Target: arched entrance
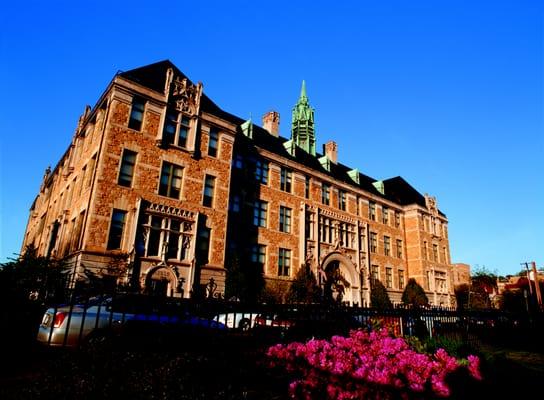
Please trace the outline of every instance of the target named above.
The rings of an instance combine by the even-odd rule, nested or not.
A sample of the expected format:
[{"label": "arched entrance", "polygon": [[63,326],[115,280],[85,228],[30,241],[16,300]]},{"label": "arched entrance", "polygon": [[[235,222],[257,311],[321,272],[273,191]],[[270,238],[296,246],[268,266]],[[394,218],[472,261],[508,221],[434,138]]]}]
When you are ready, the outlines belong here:
[{"label": "arched entrance", "polygon": [[325,274],[324,291],[324,298],[335,302],[346,302],[352,304],[356,303],[361,305],[360,290],[360,279],[355,266],[349,258],[338,252],[334,252],[327,255],[322,262],[322,268]]},{"label": "arched entrance", "polygon": [[160,296],[173,296],[177,283],[177,279],[175,275],[171,269],[165,266],[156,266],[149,271],[146,276],[145,283],[145,289],[146,293],[153,295]]}]

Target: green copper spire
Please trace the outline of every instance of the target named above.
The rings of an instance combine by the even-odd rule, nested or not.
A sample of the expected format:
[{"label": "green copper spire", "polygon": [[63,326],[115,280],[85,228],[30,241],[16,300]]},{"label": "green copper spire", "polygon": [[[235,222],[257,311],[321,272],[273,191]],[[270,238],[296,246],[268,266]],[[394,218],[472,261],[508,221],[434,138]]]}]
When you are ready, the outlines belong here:
[{"label": "green copper spire", "polygon": [[310,154],[314,156],[316,155],[315,146],[314,123],[314,110],[310,107],[306,91],[305,81],[303,79],[301,90],[300,97],[293,109],[292,116],[292,134],[291,139],[301,148]]}]

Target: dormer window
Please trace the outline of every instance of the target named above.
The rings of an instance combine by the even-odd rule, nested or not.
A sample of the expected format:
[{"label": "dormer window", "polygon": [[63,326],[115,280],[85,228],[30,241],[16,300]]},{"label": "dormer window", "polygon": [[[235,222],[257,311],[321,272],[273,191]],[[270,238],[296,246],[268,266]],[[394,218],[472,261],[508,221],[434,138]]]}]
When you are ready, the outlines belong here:
[{"label": "dormer window", "polygon": [[163,132],[163,145],[173,145],[186,148],[190,127],[190,118],[177,111],[167,111]]}]

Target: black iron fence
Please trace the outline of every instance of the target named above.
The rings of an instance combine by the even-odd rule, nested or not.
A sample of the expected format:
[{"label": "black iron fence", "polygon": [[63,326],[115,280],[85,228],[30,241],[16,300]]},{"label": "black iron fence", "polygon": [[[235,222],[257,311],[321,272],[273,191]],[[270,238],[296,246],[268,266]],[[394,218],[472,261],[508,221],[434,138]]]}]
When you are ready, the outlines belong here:
[{"label": "black iron fence", "polygon": [[509,345],[523,344],[533,346],[540,346],[540,335],[544,326],[543,314],[518,314],[502,312],[498,310],[459,310],[448,308],[414,308],[399,306],[384,310],[351,306],[312,304],[245,304],[214,299],[200,301],[129,294],[118,294],[81,298],[73,297],[65,303],[52,305],[45,310],[37,334],[38,341],[49,346],[74,347],[95,343],[104,343],[115,340],[125,343],[170,343],[212,340],[220,335],[236,335],[249,338],[275,341],[302,340],[312,337],[329,337],[335,334],[347,334],[351,329],[384,327],[399,336],[415,336],[421,338],[450,338],[467,342],[476,345],[487,343]]}]

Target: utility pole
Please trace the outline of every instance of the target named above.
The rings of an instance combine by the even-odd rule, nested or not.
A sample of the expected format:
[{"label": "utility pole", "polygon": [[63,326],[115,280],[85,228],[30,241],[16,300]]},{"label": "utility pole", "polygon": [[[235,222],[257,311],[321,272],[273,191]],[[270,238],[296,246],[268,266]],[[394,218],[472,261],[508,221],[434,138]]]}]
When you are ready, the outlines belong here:
[{"label": "utility pole", "polygon": [[526,276],[528,281],[529,289],[529,291],[532,298],[533,294],[533,291],[531,282],[529,269],[528,264],[528,262],[523,262],[525,263],[520,263],[520,265],[525,266],[526,270]]},{"label": "utility pole", "polygon": [[532,266],[532,270],[535,281],[535,289],[537,300],[537,301],[539,308],[542,308],[542,299],[541,295],[540,288],[537,271],[536,267],[536,263],[533,261],[531,262]]}]

